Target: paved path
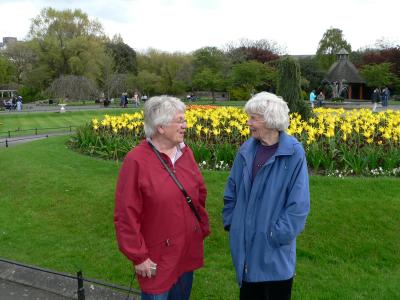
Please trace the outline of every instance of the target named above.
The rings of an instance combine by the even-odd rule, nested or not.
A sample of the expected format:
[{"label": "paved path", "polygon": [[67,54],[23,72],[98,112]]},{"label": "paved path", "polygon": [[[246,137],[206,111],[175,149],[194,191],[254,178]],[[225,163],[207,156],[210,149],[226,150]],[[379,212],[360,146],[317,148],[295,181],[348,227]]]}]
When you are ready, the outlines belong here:
[{"label": "paved path", "polygon": [[8,138],[0,138],[0,148],[9,147],[11,147],[20,144],[36,140],[45,139],[52,136],[66,135],[74,133],[69,131],[67,132],[61,132],[55,133],[41,134],[35,135],[23,136]]},{"label": "paved path", "polygon": [[[346,102],[346,101],[341,103],[329,102],[325,102],[325,107],[334,108],[355,109],[359,109],[363,108],[372,109],[373,104],[369,101],[358,102],[354,101],[350,101]],[[396,110],[400,110],[400,103],[399,101],[399,105],[390,105],[386,108],[389,109]],[[380,111],[387,110],[384,108],[379,104],[377,108],[378,113]]]},{"label": "paved path", "polygon": [[[78,282],[76,277],[71,275],[28,265],[23,266],[21,263],[17,262],[6,261],[0,258],[0,300],[60,300],[77,299]],[[83,287],[86,300],[127,300],[127,288],[125,287],[125,292],[113,289],[110,287],[118,287],[113,284],[87,279],[83,282]],[[138,300],[139,291],[130,291],[129,300]]]},{"label": "paved path", "polygon": [[19,300],[24,299],[31,300],[29,299],[36,300],[61,300],[74,299],[65,297],[33,287],[21,284],[19,284],[6,280],[0,279],[0,300]]}]

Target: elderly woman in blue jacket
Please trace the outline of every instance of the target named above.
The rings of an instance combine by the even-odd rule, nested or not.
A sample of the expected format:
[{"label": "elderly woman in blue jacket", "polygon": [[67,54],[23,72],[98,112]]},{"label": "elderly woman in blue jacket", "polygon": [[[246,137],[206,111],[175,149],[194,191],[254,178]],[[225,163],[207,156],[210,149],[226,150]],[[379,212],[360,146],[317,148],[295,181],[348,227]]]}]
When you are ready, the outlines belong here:
[{"label": "elderly woman in blue jacket", "polygon": [[240,288],[240,299],[290,299],[296,260],[296,238],[304,228],[307,216],[310,208],[309,181],[305,153],[301,144],[296,139],[285,132],[289,124],[289,110],[285,100],[271,93],[261,92],[252,97],[245,106],[245,110],[249,117],[248,123],[252,137],[240,147],[234,162],[224,193],[223,223],[230,236],[230,246],[232,258]]}]

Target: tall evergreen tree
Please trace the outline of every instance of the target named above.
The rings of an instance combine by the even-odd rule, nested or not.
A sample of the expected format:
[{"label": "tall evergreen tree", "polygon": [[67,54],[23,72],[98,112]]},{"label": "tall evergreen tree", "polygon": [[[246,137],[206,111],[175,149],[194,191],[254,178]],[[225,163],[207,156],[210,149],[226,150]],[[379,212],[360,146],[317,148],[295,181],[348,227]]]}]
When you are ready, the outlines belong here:
[{"label": "tall evergreen tree", "polygon": [[311,115],[311,111],[309,107],[305,101],[301,99],[301,77],[299,64],[292,58],[287,56],[282,58],[279,64],[278,73],[278,79],[277,94],[281,96],[288,104],[291,113],[298,112],[304,119],[308,119]]},{"label": "tall evergreen tree", "polygon": [[114,61],[114,67],[116,73],[131,73],[137,75],[138,70],[137,69],[137,64],[136,53],[134,49],[133,49],[122,41],[117,43],[113,42],[106,43],[106,47],[107,53],[113,57]]}]

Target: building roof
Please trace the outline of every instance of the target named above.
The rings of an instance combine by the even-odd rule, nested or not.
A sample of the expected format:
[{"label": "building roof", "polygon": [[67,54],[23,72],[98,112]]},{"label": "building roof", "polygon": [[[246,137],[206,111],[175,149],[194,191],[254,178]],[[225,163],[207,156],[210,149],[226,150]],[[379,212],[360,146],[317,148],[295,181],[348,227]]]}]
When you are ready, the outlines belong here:
[{"label": "building roof", "polygon": [[343,48],[336,54],[340,55],[344,55],[342,54],[347,55],[350,54]]},{"label": "building roof", "polygon": [[328,81],[332,82],[336,81],[340,82],[340,81],[344,80],[349,83],[365,83],[365,82],[360,75],[356,67],[349,61],[348,57],[348,53],[345,49],[341,49],[337,55],[337,60],[330,68],[325,77]]},{"label": "building roof", "polygon": [[316,56],[314,54],[310,54],[308,55],[289,55],[289,56],[294,58],[297,59],[312,58]]}]

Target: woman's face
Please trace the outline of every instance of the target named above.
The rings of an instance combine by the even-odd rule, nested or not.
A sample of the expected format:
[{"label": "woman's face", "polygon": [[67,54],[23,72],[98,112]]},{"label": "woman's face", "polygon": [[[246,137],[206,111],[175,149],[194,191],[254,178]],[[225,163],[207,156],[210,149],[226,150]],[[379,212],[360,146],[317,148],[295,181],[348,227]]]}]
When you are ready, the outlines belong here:
[{"label": "woman's face", "polygon": [[266,128],[266,124],[262,115],[258,114],[248,114],[249,118],[247,122],[248,127],[249,125],[250,132],[253,138],[258,140],[262,140],[267,134],[268,133],[268,129]]},{"label": "woman's face", "polygon": [[171,142],[171,144],[177,145],[182,142],[183,142],[184,136],[185,131],[187,127],[186,121],[184,113],[177,113],[169,124],[162,127],[164,131],[164,137]]}]

